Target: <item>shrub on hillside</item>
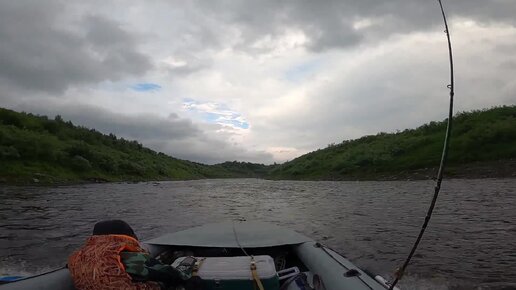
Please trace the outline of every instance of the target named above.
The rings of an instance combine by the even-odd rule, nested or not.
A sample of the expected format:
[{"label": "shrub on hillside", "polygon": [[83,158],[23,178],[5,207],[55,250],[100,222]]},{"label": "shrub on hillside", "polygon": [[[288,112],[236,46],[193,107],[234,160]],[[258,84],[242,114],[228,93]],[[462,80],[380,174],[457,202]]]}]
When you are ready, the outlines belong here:
[{"label": "shrub on hillside", "polygon": [[89,161],[85,158],[79,155],[75,155],[70,161],[70,164],[73,170],[78,171],[87,171],[91,169],[91,165]]},{"label": "shrub on hillside", "polygon": [[16,159],[20,158],[20,155],[17,149],[13,146],[0,146],[0,159],[5,160],[9,160]]}]

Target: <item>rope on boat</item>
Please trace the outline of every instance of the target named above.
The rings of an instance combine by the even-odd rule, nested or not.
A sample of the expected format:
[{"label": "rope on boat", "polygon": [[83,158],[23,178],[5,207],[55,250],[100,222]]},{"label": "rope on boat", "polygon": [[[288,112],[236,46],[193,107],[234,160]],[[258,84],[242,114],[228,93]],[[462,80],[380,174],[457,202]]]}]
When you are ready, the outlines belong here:
[{"label": "rope on boat", "polygon": [[241,245],[239,241],[237,233],[235,228],[235,224],[233,220],[232,227],[235,239],[236,242],[238,246],[243,252],[246,256],[251,257],[245,250]]},{"label": "rope on boat", "polygon": [[449,95],[450,99],[449,104],[449,109],[446,133],[444,143],[440,164],[437,176],[436,185],[435,185],[433,198],[428,209],[425,219],[418,236],[408,256],[402,266],[396,270],[395,279],[388,289],[392,290],[403,275],[421,240],[432,215],[440,190],[445,166],[448,154],[451,131],[452,126],[454,91],[454,71],[452,49],[451,40],[446,15],[441,0],[437,0],[441,10],[445,28],[444,32],[446,33],[448,45],[450,69],[450,83],[447,87],[450,89]]},{"label": "rope on boat", "polygon": [[245,255],[251,258],[250,268],[252,276],[253,279],[258,287],[259,290],[264,290],[263,284],[262,283],[257,272],[257,268],[256,263],[254,259],[254,256],[248,254],[242,246],[239,241],[238,236],[236,230],[234,221],[233,220],[232,227],[235,239],[236,242],[238,246],[242,251]]}]

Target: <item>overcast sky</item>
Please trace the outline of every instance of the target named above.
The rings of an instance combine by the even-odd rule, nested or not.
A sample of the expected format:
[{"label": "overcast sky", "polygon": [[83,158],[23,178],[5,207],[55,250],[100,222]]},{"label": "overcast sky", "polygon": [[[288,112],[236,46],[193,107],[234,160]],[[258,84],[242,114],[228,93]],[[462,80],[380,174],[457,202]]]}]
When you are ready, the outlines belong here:
[{"label": "overcast sky", "polygon": [[[423,0],[347,0],[325,1],[302,0],[218,1],[48,1],[0,0],[0,107],[53,116],[59,114],[75,123],[139,141],[149,147],[176,157],[210,164],[230,160],[270,163],[288,160],[331,143],[375,133],[415,127],[431,120],[442,120],[446,115],[448,96],[447,86],[449,77],[446,40],[437,1]],[[456,58],[456,111],[516,104],[516,0],[445,0]]]}]

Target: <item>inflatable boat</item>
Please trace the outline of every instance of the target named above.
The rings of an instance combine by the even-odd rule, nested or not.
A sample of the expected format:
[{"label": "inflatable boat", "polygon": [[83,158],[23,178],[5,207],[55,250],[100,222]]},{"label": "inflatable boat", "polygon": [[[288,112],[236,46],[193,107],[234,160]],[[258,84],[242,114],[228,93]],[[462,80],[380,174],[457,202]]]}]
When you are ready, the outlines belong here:
[{"label": "inflatable boat", "polygon": [[[165,253],[174,257],[172,265],[179,267],[190,260],[195,261],[193,269],[202,282],[202,289],[235,290],[257,289],[272,290],[324,289],[331,290],[385,290],[390,285],[380,276],[372,277],[335,251],[297,232],[270,224],[255,222],[227,222],[196,227],[162,236],[145,242],[151,255],[158,258]],[[67,268],[57,270],[31,277],[4,279],[5,284],[0,285],[0,290],[28,289],[55,290],[75,289]]]}]

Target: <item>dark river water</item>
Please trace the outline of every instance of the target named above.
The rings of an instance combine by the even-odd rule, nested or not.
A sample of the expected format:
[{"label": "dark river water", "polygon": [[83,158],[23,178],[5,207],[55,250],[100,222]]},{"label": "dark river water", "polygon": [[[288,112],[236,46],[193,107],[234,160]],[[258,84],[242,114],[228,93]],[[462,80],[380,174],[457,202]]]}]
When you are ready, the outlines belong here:
[{"label": "dark river water", "polygon": [[[320,182],[270,181],[254,179],[212,180],[127,184],[98,184],[56,187],[0,187],[0,274],[33,274],[64,265],[67,256],[85,240],[96,221],[117,218],[127,220],[143,240],[190,227],[207,223],[240,219],[270,222],[294,229],[322,242],[333,248],[361,267],[378,274],[389,275],[405,258],[420,228],[433,190],[433,181],[355,182]],[[435,213],[422,243],[401,285],[406,289],[516,289],[516,179],[483,179],[479,180],[445,180]]]}]

